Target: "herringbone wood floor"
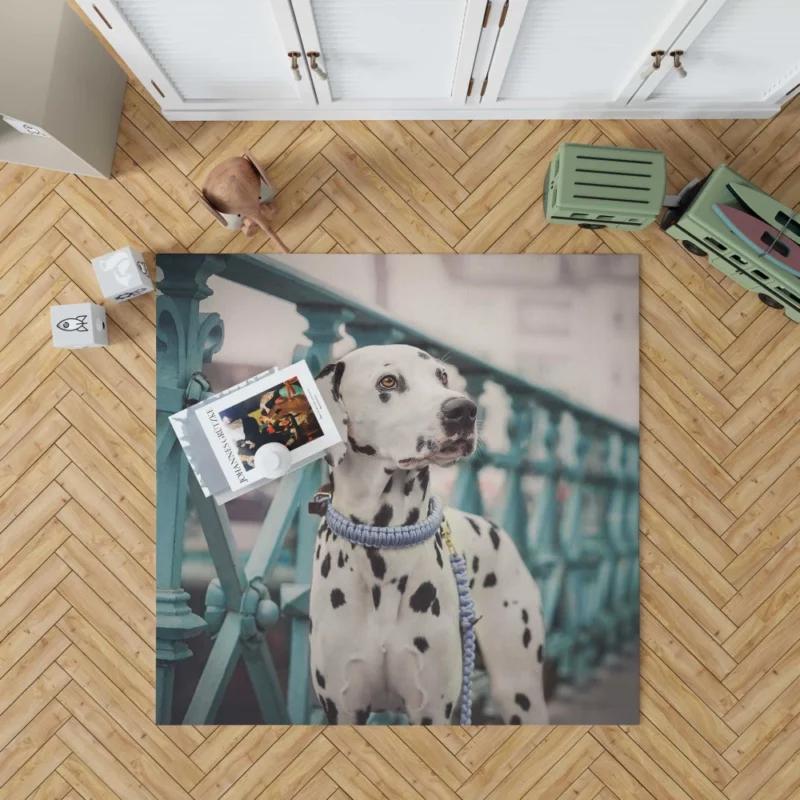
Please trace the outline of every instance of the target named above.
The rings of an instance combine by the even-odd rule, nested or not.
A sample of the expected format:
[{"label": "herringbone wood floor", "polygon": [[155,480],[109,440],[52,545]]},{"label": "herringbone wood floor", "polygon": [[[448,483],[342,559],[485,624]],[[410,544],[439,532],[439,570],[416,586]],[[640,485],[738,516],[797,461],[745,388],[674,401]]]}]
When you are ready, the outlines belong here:
[{"label": "herringbone wood floor", "polygon": [[[0,798],[310,799],[378,798],[586,800],[800,798],[800,330],[652,227],[637,235],[546,226],[540,198],[543,174],[557,144],[563,140],[661,148],[669,156],[671,192],[724,161],[792,207],[800,206],[800,101],[772,121],[236,123],[166,123],[146,93],[134,81],[127,92],[112,181],[84,179],[6,164],[0,173]],[[629,727],[390,729],[154,726],[154,295],[109,307],[110,347],[69,353],[50,345],[48,305],[100,298],[88,258],[128,244],[151,252],[269,250],[263,237],[248,240],[221,229],[195,202],[194,192],[213,164],[250,146],[280,188],[278,226],[289,247],[306,252],[622,252],[641,256],[642,584],[641,726]]]}]

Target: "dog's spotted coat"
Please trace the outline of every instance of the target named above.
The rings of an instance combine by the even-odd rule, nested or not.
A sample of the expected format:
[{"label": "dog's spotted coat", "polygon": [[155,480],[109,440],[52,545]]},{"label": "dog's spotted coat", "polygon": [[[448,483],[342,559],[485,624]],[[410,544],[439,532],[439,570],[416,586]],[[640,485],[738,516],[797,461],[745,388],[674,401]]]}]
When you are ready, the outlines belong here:
[{"label": "dog's spotted coat", "polygon": [[[406,711],[411,724],[448,724],[457,704],[462,676],[458,599],[448,551],[440,533],[416,547],[382,550],[355,545],[334,535],[323,519],[319,527],[310,598],[311,664],[314,686],[329,724],[365,724],[372,710]],[[474,405],[449,387],[444,366],[413,346],[393,345],[359,348],[323,370],[317,381],[346,443],[330,452],[333,507],[354,521],[383,526],[410,525],[428,516],[430,499],[430,464],[448,465],[474,450]],[[457,550],[465,557],[478,620],[475,629],[496,704],[508,724],[542,724],[548,721],[542,686],[544,635],[540,593],[507,533],[486,519],[448,508],[445,512]]]}]

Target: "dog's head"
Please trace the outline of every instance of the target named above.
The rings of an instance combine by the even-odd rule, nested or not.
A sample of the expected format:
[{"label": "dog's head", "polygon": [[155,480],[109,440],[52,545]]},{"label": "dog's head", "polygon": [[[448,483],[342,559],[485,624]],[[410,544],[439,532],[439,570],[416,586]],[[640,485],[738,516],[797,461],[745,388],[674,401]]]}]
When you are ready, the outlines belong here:
[{"label": "dog's head", "polygon": [[402,469],[414,469],[429,463],[445,466],[473,453],[476,446],[477,405],[463,394],[450,388],[445,366],[420,349],[405,345],[360,347],[324,368],[317,377],[318,386],[344,441],[332,449],[327,458],[332,465],[340,464],[349,449],[365,455],[375,455]]}]

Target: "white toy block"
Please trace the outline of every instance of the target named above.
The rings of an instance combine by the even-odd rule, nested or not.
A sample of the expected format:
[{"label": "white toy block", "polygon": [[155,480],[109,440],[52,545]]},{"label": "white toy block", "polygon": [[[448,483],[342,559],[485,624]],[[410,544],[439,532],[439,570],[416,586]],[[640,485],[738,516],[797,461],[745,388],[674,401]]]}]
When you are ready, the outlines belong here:
[{"label": "white toy block", "polygon": [[78,303],[80,304],[50,306],[51,324],[54,347],[59,348],[76,349],[88,347],[106,346],[108,342],[106,312],[104,308],[92,303]]},{"label": "white toy block", "polygon": [[128,246],[116,251],[102,255],[92,260],[92,264],[103,296],[107,299],[112,299],[118,302],[124,301],[155,290],[142,254]]}]

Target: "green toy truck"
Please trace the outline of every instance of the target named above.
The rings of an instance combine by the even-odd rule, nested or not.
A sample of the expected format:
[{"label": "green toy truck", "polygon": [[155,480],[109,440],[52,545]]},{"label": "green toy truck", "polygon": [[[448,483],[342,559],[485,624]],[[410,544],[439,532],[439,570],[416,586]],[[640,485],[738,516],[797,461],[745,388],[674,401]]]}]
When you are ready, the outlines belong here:
[{"label": "green toy truck", "polygon": [[762,258],[730,229],[713,210],[714,204],[723,204],[745,210],[735,195],[726,188],[732,183],[759,189],[727,166],[721,166],[681,197],[678,207],[668,209],[660,224],[661,229],[680,242],[686,250],[697,256],[708,256],[710,263],[726,275],[747,289],[757,293],[762,302],[771,307],[785,310],[786,315],[795,322],[800,322],[800,277],[773,265],[766,259]]},{"label": "green toy truck", "polygon": [[[591,229],[609,228],[638,231],[655,221],[666,204],[667,208],[660,224],[662,230],[681,243],[686,250],[698,257],[707,257],[712,265],[745,288],[756,293],[767,306],[783,310],[790,319],[800,323],[800,275],[775,265],[761,255],[729,228],[714,209],[715,204],[748,211],[728,188],[729,183],[750,187],[763,195],[760,189],[725,165],[717,168],[701,181],[691,181],[678,196],[666,196],[666,161],[664,155],[657,151],[570,144],[562,144],[549,166],[545,179],[543,201],[548,223],[572,224]],[[793,218],[792,210],[784,209]]]},{"label": "green toy truck", "polygon": [[548,168],[544,184],[544,205],[548,221],[559,223],[572,223],[584,228],[600,228],[607,227],[625,230],[640,230],[655,221],[662,209],[666,188],[666,159],[660,151],[634,150],[568,143],[561,146]]}]

